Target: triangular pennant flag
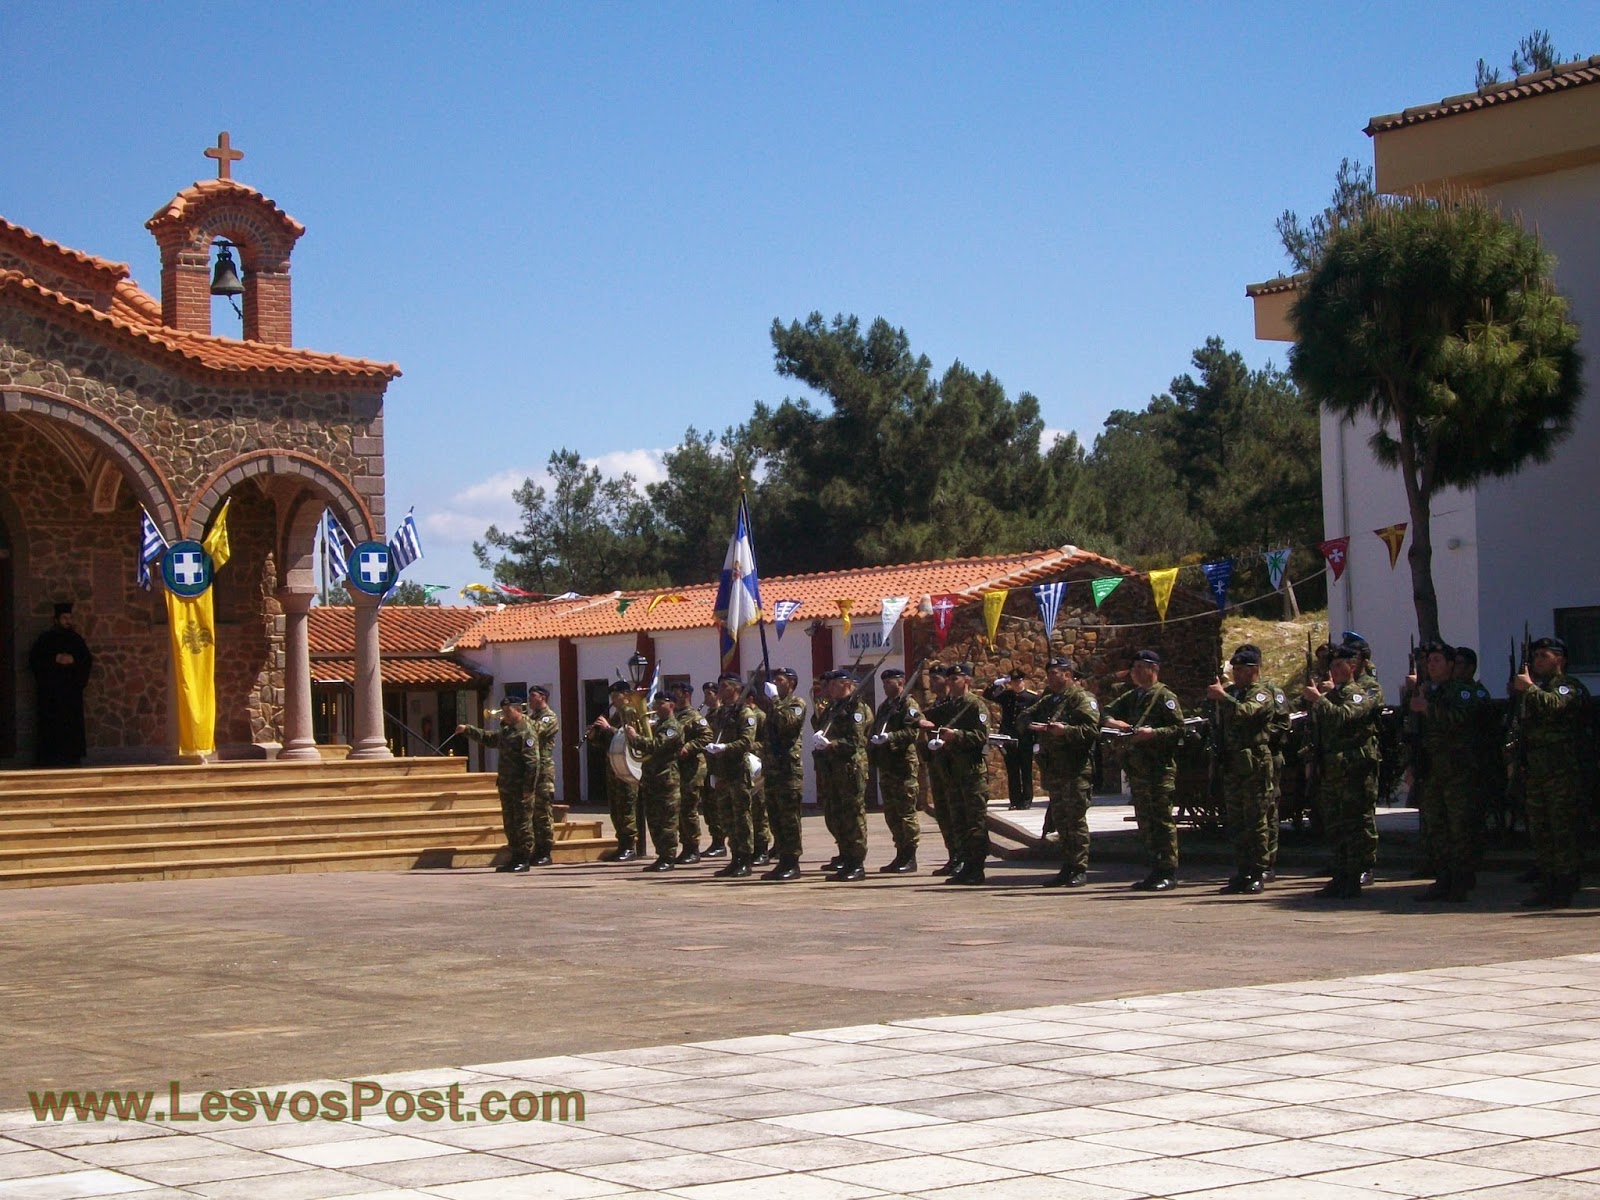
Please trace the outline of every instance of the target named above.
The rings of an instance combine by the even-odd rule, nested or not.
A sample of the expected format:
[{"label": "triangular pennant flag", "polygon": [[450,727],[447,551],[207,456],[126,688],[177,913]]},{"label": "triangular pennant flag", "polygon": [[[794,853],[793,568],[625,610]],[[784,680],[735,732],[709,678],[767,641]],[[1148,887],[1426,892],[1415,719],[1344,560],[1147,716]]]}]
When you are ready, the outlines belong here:
[{"label": "triangular pennant flag", "polygon": [[837,601],[840,611],[844,634],[849,635],[852,625],[853,598],[841,598]]},{"label": "triangular pennant flag", "polygon": [[657,606],[662,603],[679,603],[685,601],[685,597],[677,594],[658,594],[651,599],[647,608],[646,615],[652,613]]},{"label": "triangular pennant flag", "polygon": [[1402,522],[1372,531],[1387,545],[1389,553],[1391,569],[1395,568],[1402,545],[1404,541],[1407,523]]},{"label": "triangular pennant flag", "polygon": [[1156,609],[1160,620],[1164,621],[1179,568],[1178,567],[1149,572],[1149,577]]},{"label": "triangular pennant flag", "polygon": [[1047,640],[1053,631],[1066,589],[1066,583],[1058,582],[1051,584],[1041,584],[1034,587],[1033,592],[1039,606]]},{"label": "triangular pennant flag", "polygon": [[1092,593],[1096,608],[1100,607],[1104,601],[1123,581],[1123,576],[1093,579],[1090,583]]},{"label": "triangular pennant flag", "polygon": [[1345,568],[1350,537],[1346,536],[1340,538],[1327,540],[1317,544],[1317,549],[1324,557],[1332,573],[1333,581],[1338,582]]},{"label": "triangular pennant flag", "polygon": [[1231,558],[1202,563],[1202,567],[1209,587],[1220,611],[1226,610],[1228,589],[1234,571],[1235,563]]},{"label": "triangular pennant flag", "polygon": [[1292,548],[1287,547],[1266,552],[1262,556],[1267,566],[1270,581],[1274,590],[1281,590],[1284,578],[1286,574]]},{"label": "triangular pennant flag", "polygon": [[909,602],[909,597],[905,596],[898,597],[886,597],[882,599],[882,635],[884,643],[888,643],[894,626]]},{"label": "triangular pennant flag", "polygon": [[1000,617],[1008,593],[1005,589],[985,592],[983,599],[985,627],[991,650],[994,646]]},{"label": "triangular pennant flag", "polygon": [[619,615],[624,614],[627,610],[634,602],[634,598],[623,598],[618,600],[616,610]]},{"label": "triangular pennant flag", "polygon": [[430,598],[435,594],[449,590],[448,585],[425,584],[420,586],[422,586],[425,598]]},{"label": "triangular pennant flag", "polygon": [[789,621],[802,606],[803,602],[798,600],[780,600],[775,603],[774,614],[777,637],[781,640],[786,626]]},{"label": "triangular pennant flag", "polygon": [[942,594],[931,597],[930,603],[933,611],[935,632],[938,648],[942,650],[946,644],[952,624],[954,614],[960,602],[951,594]]}]

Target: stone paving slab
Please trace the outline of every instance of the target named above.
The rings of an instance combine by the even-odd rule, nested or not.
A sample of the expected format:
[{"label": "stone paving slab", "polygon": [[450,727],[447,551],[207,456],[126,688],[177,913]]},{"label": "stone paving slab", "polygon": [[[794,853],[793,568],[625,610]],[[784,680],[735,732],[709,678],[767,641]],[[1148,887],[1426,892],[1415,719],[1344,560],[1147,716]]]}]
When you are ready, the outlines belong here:
[{"label": "stone paving slab", "polygon": [[[1110,998],[1072,1003],[389,1073],[370,1080],[391,1090],[457,1086],[474,1102],[488,1091],[583,1091],[585,1120],[510,1122],[397,1120],[370,1114],[361,1122],[200,1123],[36,1121],[28,1111],[0,1112],[0,1200],[57,1200],[88,1196],[305,1198],[580,1198],[618,1196],[819,1200],[1077,1198],[1085,1200],[1355,1200],[1359,1197],[1600,1200],[1600,1072],[1591,1066],[1593,1024],[1571,1020],[1573,1009],[1600,1005],[1600,954],[1577,955]],[[1361,1049],[1404,1046],[1405,1053],[1364,1059],[1274,1046],[1285,1022],[1311,1014],[1363,1029]],[[1514,1052],[1476,1049],[1452,1020],[1465,1007],[1515,1016],[1523,1038]],[[1143,1087],[1129,1095],[1122,1073],[1108,1069],[1106,1039],[1136,1045]],[[938,1097],[868,1098],[871,1088],[912,1079],[939,1085]],[[1072,1101],[1037,1101],[1043,1075],[1078,1088]],[[848,1079],[829,1096],[812,1089],[819,1067]],[[351,1081],[321,1080],[285,1089],[350,1086]],[[1249,1065],[1195,1071],[1193,1061]]]}]

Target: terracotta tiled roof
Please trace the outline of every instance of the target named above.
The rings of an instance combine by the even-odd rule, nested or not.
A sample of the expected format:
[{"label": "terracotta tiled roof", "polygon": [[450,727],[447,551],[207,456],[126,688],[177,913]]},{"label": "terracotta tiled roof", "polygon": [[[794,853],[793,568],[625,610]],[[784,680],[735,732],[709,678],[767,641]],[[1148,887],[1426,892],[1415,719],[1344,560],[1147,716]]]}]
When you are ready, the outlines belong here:
[{"label": "terracotta tiled roof", "polygon": [[1516,78],[1508,83],[1491,85],[1477,91],[1446,98],[1437,102],[1411,107],[1398,113],[1372,117],[1365,131],[1369,136],[1422,122],[1506,104],[1600,82],[1600,54]]},{"label": "terracotta tiled roof", "polygon": [[0,245],[8,245],[19,256],[52,268],[74,279],[92,283],[108,291],[130,275],[128,265],[101,258],[68,248],[0,217]]},{"label": "terracotta tiled roof", "polygon": [[147,354],[156,354],[168,361],[175,355],[191,368],[228,375],[310,377],[326,383],[387,381],[401,375],[396,365],[357,358],[180,331],[130,318],[136,302],[130,301],[107,312],[98,311],[12,270],[0,272],[0,293],[21,301],[50,317],[119,341]]},{"label": "terracotta tiled roof", "polygon": [[1251,298],[1268,295],[1296,291],[1308,277],[1308,273],[1303,272],[1292,276],[1280,276],[1270,280],[1246,286],[1246,295]]},{"label": "terracotta tiled roof", "polygon": [[161,302],[147,293],[131,280],[120,281],[113,293],[110,312],[131,324],[161,325]]},{"label": "terracotta tiled roof", "polygon": [[[385,686],[463,689],[476,689],[491,682],[490,678],[471,671],[452,660],[443,658],[412,658],[396,657],[385,651],[382,657],[382,676]],[[355,677],[355,662],[353,658],[321,658],[312,660],[311,671],[314,681],[324,683],[334,681],[344,684],[352,684]]]},{"label": "terracotta tiled roof", "polygon": [[[484,610],[425,606],[383,606],[378,611],[379,635],[383,656],[406,654],[442,654],[445,647],[469,628],[485,619]],[[308,640],[312,656],[350,656],[354,643],[354,608],[349,606],[315,606],[309,613]]]},{"label": "terracotta tiled roof", "polygon": [[190,205],[199,204],[230,195],[249,198],[253,203],[264,205],[297,238],[304,233],[305,227],[282,211],[276,204],[257,190],[235,180],[214,178],[198,181],[177,194],[172,200],[158,209],[146,223],[147,228],[153,229],[168,222],[180,221]]},{"label": "terracotta tiled roof", "polygon": [[[965,600],[978,598],[985,590],[1028,585],[1076,566],[1093,566],[1109,574],[1132,574],[1132,570],[1097,554],[1071,546],[1027,553],[946,560],[761,579],[760,585],[768,621],[778,600],[800,600],[803,604],[794,619],[802,622],[839,616],[839,599],[853,600],[852,615],[857,619],[880,614],[884,596],[909,596],[914,607],[924,596],[951,593]],[[713,627],[714,582],[679,588],[621,592],[567,601],[553,601],[514,606],[499,610],[465,632],[456,643],[463,648],[478,648],[488,643],[622,634]],[[682,596],[682,602],[649,605],[660,594]],[[621,600],[631,601],[622,613],[617,610]]]}]

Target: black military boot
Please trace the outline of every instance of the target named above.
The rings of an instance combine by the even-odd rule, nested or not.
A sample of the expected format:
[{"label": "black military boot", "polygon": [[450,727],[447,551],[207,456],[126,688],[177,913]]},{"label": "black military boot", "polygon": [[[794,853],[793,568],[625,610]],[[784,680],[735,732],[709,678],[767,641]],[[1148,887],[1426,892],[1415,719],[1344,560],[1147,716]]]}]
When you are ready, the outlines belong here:
[{"label": "black military boot", "polygon": [[707,858],[721,858],[728,857],[728,850],[724,839],[716,837],[700,857]]},{"label": "black military boot", "polygon": [[683,850],[679,853],[674,861],[678,865],[692,865],[701,861],[701,856],[697,846],[685,846]]},{"label": "black military boot", "polygon": [[1070,865],[1063,865],[1057,875],[1051,877],[1043,882],[1042,886],[1049,888],[1061,888],[1071,886],[1070,881],[1075,873]]},{"label": "black military boot", "polygon": [[769,881],[791,881],[800,877],[798,859],[792,856],[782,855],[772,869],[762,874],[761,879]]},{"label": "black military boot", "polygon": [[847,858],[842,861],[840,867],[829,879],[833,882],[852,882],[861,881],[866,878],[863,864],[858,860]]},{"label": "black military boot", "polygon": [[1313,893],[1317,898],[1326,899],[1343,899],[1346,888],[1346,880],[1352,878],[1342,872],[1335,872],[1325,885]]},{"label": "black military boot", "polygon": [[983,862],[967,863],[960,872],[948,878],[945,882],[961,885],[980,886],[985,884],[985,872]]},{"label": "black military boot", "polygon": [[1246,894],[1251,877],[1246,872],[1238,872],[1218,889],[1219,894],[1228,895]]},{"label": "black military boot", "polygon": [[893,862],[880,869],[883,873],[902,874],[915,874],[919,870],[915,850],[907,850],[898,854]]},{"label": "black military boot", "polygon": [[675,866],[675,856],[669,856],[663,855],[641,869],[646,872],[659,873],[671,871]]},{"label": "black military boot", "polygon": [[1242,894],[1249,895],[1260,895],[1264,890],[1263,874],[1252,873],[1247,878]]},{"label": "black military boot", "polygon": [[713,873],[713,877],[720,878],[734,877],[742,861],[738,855],[733,855],[726,864]]},{"label": "black military boot", "polygon": [[752,873],[751,867],[753,863],[751,859],[736,855],[729,865],[729,878],[749,878]]},{"label": "black military boot", "polygon": [[1413,897],[1414,901],[1420,903],[1428,903],[1447,900],[1451,894],[1454,878],[1449,870],[1440,871],[1434,882],[1426,889]]},{"label": "black military boot", "polygon": [[893,860],[878,869],[880,873],[897,873],[904,861],[904,852],[897,850]]},{"label": "black military boot", "polygon": [[534,853],[534,857],[530,860],[529,865],[534,867],[551,865],[552,861],[550,850],[548,848],[542,849],[536,849]]},{"label": "black military boot", "polygon": [[771,864],[772,860],[769,846],[758,842],[754,848],[754,855],[751,861],[751,866],[766,866]]},{"label": "black military boot", "polygon": [[841,854],[837,854],[824,863],[820,869],[824,873],[831,873],[839,871],[846,861],[845,857]]},{"label": "black military boot", "polygon": [[1571,907],[1581,885],[1579,874],[1574,873],[1554,877],[1551,893],[1551,908],[1566,908]]},{"label": "black military boot", "polygon": [[937,876],[947,876],[953,874],[959,869],[960,865],[959,861],[953,858],[948,858],[946,862],[939,867],[933,870],[932,875]]}]

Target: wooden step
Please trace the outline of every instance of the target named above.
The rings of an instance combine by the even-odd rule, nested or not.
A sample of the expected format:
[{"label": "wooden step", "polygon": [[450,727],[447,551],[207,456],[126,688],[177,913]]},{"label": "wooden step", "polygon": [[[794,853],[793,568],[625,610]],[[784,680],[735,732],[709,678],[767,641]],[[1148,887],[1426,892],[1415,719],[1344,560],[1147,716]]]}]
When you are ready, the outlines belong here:
[{"label": "wooden step", "polygon": [[[488,869],[505,857],[502,847],[494,849],[445,849],[308,852],[268,856],[238,856],[209,859],[0,869],[0,889],[77,884],[124,882],[238,875],[469,868]],[[578,838],[555,842],[551,856],[557,864],[591,862],[616,845],[612,839]]]}]

